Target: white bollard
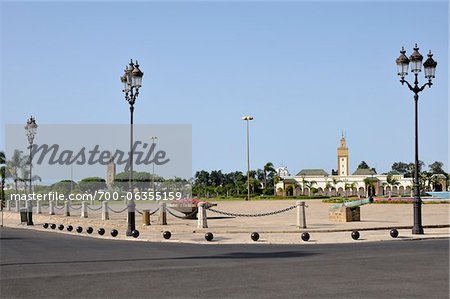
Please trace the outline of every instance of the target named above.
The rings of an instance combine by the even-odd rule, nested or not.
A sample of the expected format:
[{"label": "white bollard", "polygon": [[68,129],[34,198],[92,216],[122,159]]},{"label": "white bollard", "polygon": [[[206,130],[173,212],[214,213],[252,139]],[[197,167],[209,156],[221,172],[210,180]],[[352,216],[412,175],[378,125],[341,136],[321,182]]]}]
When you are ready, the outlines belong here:
[{"label": "white bollard", "polygon": [[6,205],[6,209],[7,211],[11,211],[11,201],[9,200],[7,200]]},{"label": "white bollard", "polygon": [[55,215],[54,201],[49,201],[49,215]]},{"label": "white bollard", "polygon": [[305,202],[303,201],[297,201],[297,227],[302,228],[307,228],[306,223]]},{"label": "white bollard", "polygon": [[36,213],[38,214],[42,214],[41,202],[39,199],[36,204]]},{"label": "white bollard", "polygon": [[81,213],[81,218],[88,218],[87,205],[87,203],[86,202],[82,202]]},{"label": "white bollard", "polygon": [[198,203],[198,210],[197,214],[198,222],[197,227],[200,228],[208,228],[207,222],[206,209],[206,204],[205,202],[202,202]]},{"label": "white bollard", "polygon": [[69,201],[65,201],[64,206],[65,212],[65,216],[70,216],[70,203]]},{"label": "white bollard", "polygon": [[107,201],[103,201],[102,204],[102,220],[109,220],[108,201],[107,203]]},{"label": "white bollard", "polygon": [[16,200],[15,201],[15,211],[18,212],[20,211],[20,201]]},{"label": "white bollard", "polygon": [[159,203],[160,207],[158,218],[157,224],[162,225],[167,225],[166,207],[166,203],[165,202],[161,202]]}]

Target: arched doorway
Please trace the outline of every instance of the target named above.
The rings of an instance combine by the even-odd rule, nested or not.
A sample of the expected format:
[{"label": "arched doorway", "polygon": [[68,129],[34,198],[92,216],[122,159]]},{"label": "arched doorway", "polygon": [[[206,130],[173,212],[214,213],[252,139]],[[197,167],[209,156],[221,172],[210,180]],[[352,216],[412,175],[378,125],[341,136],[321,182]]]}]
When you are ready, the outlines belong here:
[{"label": "arched doorway", "polygon": [[363,187],[359,187],[358,191],[358,195],[361,197],[364,197],[365,195],[365,188]]},{"label": "arched doorway", "polygon": [[287,186],[286,189],[286,196],[293,196],[293,187],[291,186]]}]

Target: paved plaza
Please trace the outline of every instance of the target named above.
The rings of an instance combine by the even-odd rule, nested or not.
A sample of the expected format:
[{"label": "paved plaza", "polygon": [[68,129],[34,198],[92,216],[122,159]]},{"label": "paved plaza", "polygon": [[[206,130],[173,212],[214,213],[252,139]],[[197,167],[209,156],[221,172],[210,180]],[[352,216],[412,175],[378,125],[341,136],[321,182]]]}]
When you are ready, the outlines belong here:
[{"label": "paved plaza", "polygon": [[[136,213],[136,227],[140,233],[139,238],[135,239],[125,236],[126,226],[126,211],[121,213],[109,212],[110,220],[101,220],[101,210],[94,211],[88,210],[88,218],[80,218],[80,210],[71,210],[71,216],[63,216],[63,209],[56,209],[56,215],[48,215],[48,210],[43,209],[43,214],[33,214],[35,226],[28,226],[20,224],[19,214],[15,212],[4,212],[5,227],[22,227],[27,229],[46,230],[42,227],[42,223],[51,223],[83,227],[84,231],[80,234],[73,232],[46,229],[58,233],[67,233],[93,237],[100,237],[96,232],[98,228],[103,227],[108,232],[100,238],[112,238],[109,233],[112,229],[116,229],[120,232],[116,238],[137,241],[165,241],[162,237],[162,231],[171,231],[172,237],[168,242],[207,243],[204,238],[204,233],[211,232],[215,235],[212,243],[219,244],[231,244],[254,243],[249,236],[253,232],[260,233],[260,240],[256,243],[265,244],[290,244],[305,243],[300,238],[300,233],[306,231],[310,233],[311,239],[305,244],[318,244],[355,242],[350,235],[352,230],[359,230],[361,235],[359,242],[392,240],[389,234],[390,229],[396,228],[400,231],[398,239],[446,238],[450,237],[449,204],[423,204],[423,224],[425,228],[425,235],[412,235],[411,230],[413,215],[413,208],[411,204],[370,204],[361,206],[361,221],[343,223],[329,221],[328,215],[331,204],[324,203],[320,200],[307,200],[306,217],[307,229],[297,227],[297,208],[278,214],[262,217],[232,217],[207,211],[208,221],[208,228],[197,228],[197,219],[180,219],[167,213],[167,225],[157,225],[158,212],[151,216],[151,226],[142,226],[142,216]],[[296,200],[258,200],[256,201],[219,201],[214,209],[226,212],[246,214],[266,213],[283,209],[296,205]],[[146,209],[153,211],[158,208],[158,203],[144,203],[140,202],[136,205],[139,211]],[[109,206],[118,211],[123,210],[125,205],[121,203],[113,203]],[[94,232],[91,236],[84,232],[88,226],[94,227]],[[101,205],[96,205],[89,208],[98,209]],[[176,215],[183,215],[171,210]]]}]

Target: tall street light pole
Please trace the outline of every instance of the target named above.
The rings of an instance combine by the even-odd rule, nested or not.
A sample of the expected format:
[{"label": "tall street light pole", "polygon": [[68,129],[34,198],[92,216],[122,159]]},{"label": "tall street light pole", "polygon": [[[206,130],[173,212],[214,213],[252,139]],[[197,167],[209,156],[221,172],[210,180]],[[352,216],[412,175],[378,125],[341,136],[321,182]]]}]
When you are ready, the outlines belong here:
[{"label": "tall street light pole", "polygon": [[[409,59],[405,54],[406,52],[402,46],[401,52],[400,56],[395,60],[398,68],[398,75],[400,76],[402,85],[406,84],[410,90],[414,93],[415,113],[415,163],[413,187],[414,187],[414,224],[412,230],[413,234],[424,234],[422,223],[421,206],[422,202],[420,197],[419,182],[419,167],[418,144],[418,104],[419,96],[418,94],[424,90],[426,86],[430,87],[433,85],[432,80],[435,76],[435,73],[437,62],[433,60],[431,50],[429,51],[428,58],[423,64],[424,68],[425,77],[429,81],[419,88],[418,75],[421,70],[423,57],[418,50],[419,50],[416,43],[412,54]],[[404,79],[407,74],[408,76],[408,68],[411,64],[411,71],[414,75],[414,81],[413,85]]]},{"label": "tall street light pole", "polygon": [[[38,125],[36,123],[35,119],[31,116],[27,121],[25,128],[29,144],[29,193],[31,196],[32,192],[32,147],[37,130]],[[35,225],[33,224],[32,215],[32,203],[30,199],[28,199],[26,203],[27,203],[27,225]]]},{"label": "tall street light pole", "polygon": [[250,166],[249,147],[249,121],[253,120],[253,117],[251,116],[245,116],[241,119],[247,122],[247,199],[246,199],[247,201],[250,200]]},{"label": "tall street light pole", "polygon": [[[70,178],[71,182],[70,180],[70,192],[72,195],[73,189],[73,162],[75,161],[71,160],[71,163],[70,168],[71,166],[70,173],[71,173]],[[72,154],[71,159],[75,158],[74,157]]]},{"label": "tall street light pole", "polygon": [[[154,181],[155,175],[155,164],[153,160],[152,163],[152,191],[154,195],[155,193],[155,185]],[[155,143],[155,140],[159,138],[155,136],[153,136],[149,138],[152,139],[152,147]],[[153,151],[153,158],[155,154],[154,153],[154,148]]]},{"label": "tall street light pole", "polygon": [[139,69],[139,65],[137,61],[135,63],[131,60],[128,66],[125,68],[123,77],[121,75],[121,82],[123,83],[124,89],[122,90],[125,94],[125,100],[129,103],[130,107],[130,143],[129,162],[130,166],[129,179],[129,191],[131,194],[131,200],[128,200],[127,205],[128,214],[127,221],[127,227],[126,236],[132,236],[135,229],[135,207],[134,196],[133,173],[133,119],[134,105],[137,98],[139,94],[139,88],[141,87],[142,83],[143,72]]}]

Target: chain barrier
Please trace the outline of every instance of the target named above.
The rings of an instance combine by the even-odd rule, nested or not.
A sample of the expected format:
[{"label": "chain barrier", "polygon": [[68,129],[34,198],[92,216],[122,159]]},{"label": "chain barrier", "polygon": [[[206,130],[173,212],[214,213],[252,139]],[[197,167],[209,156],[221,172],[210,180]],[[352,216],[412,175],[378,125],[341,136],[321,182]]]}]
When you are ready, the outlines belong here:
[{"label": "chain barrier", "polygon": [[[153,215],[158,211],[159,211],[159,208],[158,208],[153,212],[149,213],[150,216]],[[144,213],[140,211],[136,208],[136,210],[135,208],[136,212],[140,214],[141,215]]]},{"label": "chain barrier", "polygon": [[87,206],[88,209],[92,211],[98,211],[102,209],[102,206],[100,206],[97,208],[92,208],[89,206]]},{"label": "chain barrier", "polygon": [[297,207],[297,205],[293,205],[293,206],[280,210],[265,213],[249,214],[233,213],[217,210],[210,207],[205,209],[213,212],[224,215],[228,216],[239,217],[261,217],[274,215],[286,212],[293,209]]},{"label": "chain barrier", "polygon": [[74,210],[79,210],[83,207],[82,206],[78,206],[76,209],[75,207],[71,205],[70,208]]},{"label": "chain barrier", "polygon": [[117,211],[115,210],[110,207],[108,207],[109,210],[115,213],[121,213],[127,210],[128,208],[128,206],[126,206],[123,210]]},{"label": "chain barrier", "polygon": [[153,212],[149,213],[150,216],[155,214],[155,213],[159,211],[160,208],[158,208]]},{"label": "chain barrier", "polygon": [[65,207],[63,206],[59,207],[55,205],[54,208],[58,210],[61,210]]},{"label": "chain barrier", "polygon": [[166,209],[169,214],[177,218],[182,219],[190,219],[190,217],[194,216],[197,212],[198,211],[193,211],[193,212],[184,216],[180,216],[175,214],[170,211],[170,208],[168,208]]},{"label": "chain barrier", "polygon": [[135,207],[135,211],[139,214],[142,215],[143,213],[136,208]]}]

